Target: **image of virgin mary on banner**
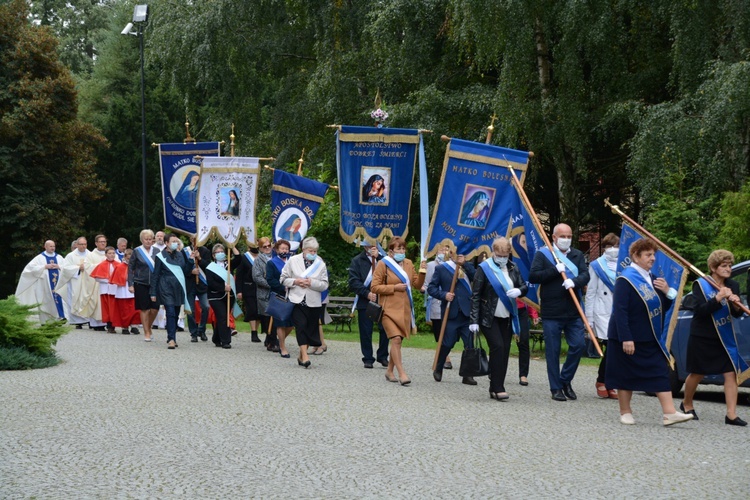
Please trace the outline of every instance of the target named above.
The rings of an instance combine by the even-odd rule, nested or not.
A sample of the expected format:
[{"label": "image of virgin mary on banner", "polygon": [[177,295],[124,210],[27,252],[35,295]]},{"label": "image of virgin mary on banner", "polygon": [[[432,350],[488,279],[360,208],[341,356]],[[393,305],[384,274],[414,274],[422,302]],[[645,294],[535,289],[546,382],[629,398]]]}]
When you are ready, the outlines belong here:
[{"label": "image of virgin mary on banner", "polygon": [[203,158],[198,195],[197,216],[197,245],[203,245],[210,239],[212,232],[228,246],[235,246],[243,232],[249,243],[257,241],[255,228],[258,181],[260,171],[259,158],[249,157],[219,157],[215,158]]},{"label": "image of virgin mary on banner", "polygon": [[285,172],[279,169],[275,169],[271,196],[272,218],[272,233],[275,241],[284,239],[290,242],[291,251],[296,252],[311,226],[312,220],[320,206],[329,187],[327,184],[303,177]]},{"label": "image of virgin mary on banner", "polygon": [[[678,313],[682,299],[682,291],[687,280],[688,272],[682,265],[659,249],[655,256],[655,261],[650,272],[658,278],[662,278],[667,282],[669,287],[675,289],[678,293],[670,308],[665,314],[665,319],[663,329],[661,333],[660,343],[667,354],[671,350],[672,336],[678,317]],[[631,264],[631,260],[629,256],[629,247],[636,241],[646,237],[637,230],[625,222],[623,222],[620,239],[617,269],[617,277],[621,274],[623,270]]]},{"label": "image of virgin mary on banner", "polygon": [[159,149],[165,226],[175,231],[191,235],[196,233],[196,210],[200,176],[200,161],[195,156],[208,157],[220,156],[220,147],[218,142],[202,142],[200,143],[171,143],[159,144]]},{"label": "image of virgin mary on banner", "polygon": [[526,171],[529,153],[521,151],[452,138],[446,152],[436,205],[434,210],[427,242],[427,256],[434,255],[438,246],[444,243],[454,243],[457,253],[471,258],[483,252],[491,254],[491,243],[493,239],[507,234],[511,217],[517,209],[518,195],[512,183],[510,165],[522,184]]},{"label": "image of virgin mary on banner", "polygon": [[528,279],[531,265],[536,252],[544,246],[540,231],[535,225],[533,219],[529,214],[520,196],[516,195],[515,206],[511,218],[508,238],[511,242],[512,252],[512,260],[516,265],[527,285],[529,291],[521,300],[538,310],[540,306],[538,296],[538,284],[529,283]]},{"label": "image of virgin mary on banner", "polygon": [[371,242],[387,237],[407,237],[412,189],[415,176],[415,166],[419,156],[420,176],[426,176],[426,166],[423,155],[418,155],[418,147],[422,148],[422,137],[418,130],[406,129],[342,126],[337,133],[337,165],[341,211],[340,234],[347,243],[364,238]]}]

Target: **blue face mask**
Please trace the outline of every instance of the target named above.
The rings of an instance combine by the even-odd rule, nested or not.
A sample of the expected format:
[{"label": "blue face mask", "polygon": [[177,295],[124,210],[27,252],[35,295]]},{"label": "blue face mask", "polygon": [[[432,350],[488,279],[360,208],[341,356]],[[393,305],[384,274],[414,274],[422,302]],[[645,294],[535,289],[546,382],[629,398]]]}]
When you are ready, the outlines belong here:
[{"label": "blue face mask", "polygon": [[394,253],[394,257],[392,258],[398,262],[402,262],[405,258],[405,254],[403,253]]},{"label": "blue face mask", "polygon": [[439,262],[444,262],[445,256],[445,254],[443,253],[438,253],[436,256],[436,260]]},{"label": "blue face mask", "polygon": [[315,260],[317,256],[316,254],[308,254],[310,253],[306,254],[305,255],[306,260],[310,261],[311,262]]},{"label": "blue face mask", "polygon": [[495,264],[501,267],[501,268],[506,266],[508,261],[508,257],[501,257],[493,256],[493,260]]},{"label": "blue face mask", "polygon": [[170,249],[173,250],[173,251],[178,249],[179,245],[179,243],[173,242],[174,243],[170,243]]},{"label": "blue face mask", "polygon": [[226,258],[226,254],[223,252],[219,252],[215,254],[215,257],[216,261],[221,262],[225,260]]}]

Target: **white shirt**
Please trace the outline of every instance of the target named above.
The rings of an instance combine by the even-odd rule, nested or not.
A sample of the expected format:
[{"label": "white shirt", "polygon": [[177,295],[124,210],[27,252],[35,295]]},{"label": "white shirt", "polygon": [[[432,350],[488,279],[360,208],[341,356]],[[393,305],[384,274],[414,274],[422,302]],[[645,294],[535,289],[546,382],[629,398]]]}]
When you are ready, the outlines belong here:
[{"label": "white shirt", "polygon": [[[504,305],[502,300],[498,299],[496,307],[494,313],[494,317],[505,318],[509,318],[510,314],[506,307]],[[510,277],[506,265],[506,267],[501,268],[501,271],[508,283],[512,284],[512,281]],[[511,301],[516,299],[510,299]]]}]

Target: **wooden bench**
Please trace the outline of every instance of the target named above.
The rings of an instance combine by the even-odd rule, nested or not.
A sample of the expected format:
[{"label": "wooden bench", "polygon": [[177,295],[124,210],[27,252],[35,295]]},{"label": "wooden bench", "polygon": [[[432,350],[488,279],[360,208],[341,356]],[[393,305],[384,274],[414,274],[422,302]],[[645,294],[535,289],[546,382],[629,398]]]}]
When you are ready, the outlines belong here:
[{"label": "wooden bench", "polygon": [[354,297],[337,297],[331,296],[328,298],[327,311],[335,326],[335,332],[338,331],[338,327],[342,326],[342,333],[345,325],[346,325],[351,333],[351,323],[354,316],[352,313],[352,309],[354,302]]}]

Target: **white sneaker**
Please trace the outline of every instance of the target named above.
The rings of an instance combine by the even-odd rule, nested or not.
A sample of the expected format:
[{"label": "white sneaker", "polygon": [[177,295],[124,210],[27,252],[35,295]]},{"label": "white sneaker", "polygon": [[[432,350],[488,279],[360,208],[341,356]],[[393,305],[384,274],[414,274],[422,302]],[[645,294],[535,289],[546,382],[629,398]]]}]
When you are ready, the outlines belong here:
[{"label": "white sneaker", "polygon": [[626,414],[621,414],[620,418],[620,422],[623,424],[628,425],[633,425],[636,423],[632,413],[624,413]]},{"label": "white sneaker", "polygon": [[690,414],[683,413],[678,411],[672,414],[663,414],[663,425],[667,426],[692,420],[694,416]]}]

